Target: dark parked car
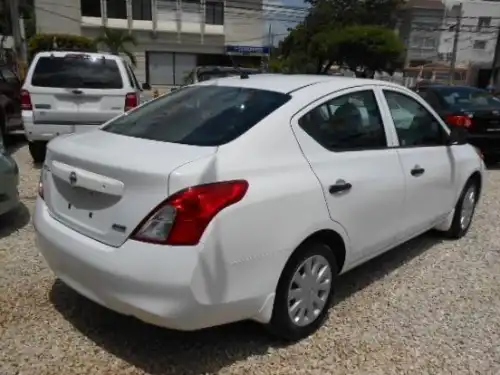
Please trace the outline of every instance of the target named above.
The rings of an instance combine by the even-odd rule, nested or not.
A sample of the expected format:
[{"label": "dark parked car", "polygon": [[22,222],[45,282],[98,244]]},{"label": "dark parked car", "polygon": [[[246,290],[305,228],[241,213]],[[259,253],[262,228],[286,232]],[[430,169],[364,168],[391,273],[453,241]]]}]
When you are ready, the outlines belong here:
[{"label": "dark parked car", "polygon": [[6,151],[3,144],[2,138],[0,133],[0,215],[2,215],[13,210],[18,207],[19,203],[18,185],[19,183],[19,172],[17,164],[14,160]]},{"label": "dark parked car", "polygon": [[496,97],[487,91],[473,87],[467,86],[460,86],[438,85],[425,85],[419,86],[416,90],[450,126],[456,126],[464,128],[467,132],[468,139],[469,143],[479,148],[487,161],[492,162],[500,161],[500,98]]},{"label": "dark parked car", "polygon": [[20,100],[20,92],[22,83],[12,69],[6,66],[0,66],[0,134],[4,137],[4,142],[8,143],[8,137],[13,134],[23,133]]}]

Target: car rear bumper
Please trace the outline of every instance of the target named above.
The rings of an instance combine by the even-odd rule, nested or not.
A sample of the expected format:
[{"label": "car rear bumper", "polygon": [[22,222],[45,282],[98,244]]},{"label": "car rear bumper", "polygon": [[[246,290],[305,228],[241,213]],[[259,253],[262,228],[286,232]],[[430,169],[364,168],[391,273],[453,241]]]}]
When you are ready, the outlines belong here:
[{"label": "car rear bumper", "polygon": [[17,188],[16,188],[11,191],[7,192],[0,191],[0,215],[2,215],[14,210],[15,209],[19,206],[20,202],[18,192],[17,193]]},{"label": "car rear bumper", "polygon": [[468,142],[472,145],[480,149],[483,154],[487,156],[500,156],[500,134],[468,134]]},{"label": "car rear bumper", "polygon": [[18,189],[19,179],[18,168],[14,160],[10,156],[0,155],[0,216],[16,208],[20,204]]},{"label": "car rear bumper", "polygon": [[[172,247],[140,243],[130,240],[118,248],[111,247],[78,233],[54,219],[42,199],[38,199],[34,215],[34,223],[37,235],[37,246],[51,269],[65,283],[80,294],[101,305],[123,314],[134,316],[146,322],[164,327],[182,330],[194,330],[250,318],[258,313],[264,304],[261,298],[246,299],[221,303],[212,303],[200,302],[199,295],[213,295],[220,296],[226,285],[217,285],[219,290],[210,290],[210,278],[199,257],[202,245],[195,247]],[[238,281],[228,279],[224,282],[230,283]],[[222,268],[217,272],[224,272]]]},{"label": "car rear bumper", "polygon": [[96,124],[89,125],[81,124],[75,125],[53,124],[34,124],[32,112],[23,110],[22,119],[25,135],[28,141],[32,142],[35,141],[48,141],[60,135],[84,132],[96,129],[101,125],[94,125]]}]

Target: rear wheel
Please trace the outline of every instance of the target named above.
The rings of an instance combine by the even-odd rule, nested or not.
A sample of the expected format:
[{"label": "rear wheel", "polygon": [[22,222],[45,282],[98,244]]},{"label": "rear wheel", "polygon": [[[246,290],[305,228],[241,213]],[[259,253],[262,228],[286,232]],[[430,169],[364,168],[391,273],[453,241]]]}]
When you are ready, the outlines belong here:
[{"label": "rear wheel", "polygon": [[31,155],[34,162],[38,164],[44,162],[46,154],[46,150],[47,142],[36,141],[34,142],[29,142],[29,150]]},{"label": "rear wheel", "polygon": [[271,331],[280,338],[292,341],[296,341],[311,335],[322,325],[326,318],[333,294],[333,282],[338,272],[337,263],[332,251],[327,245],[319,242],[309,242],[301,246],[292,256],[285,267],[278,284],[271,321],[269,327]]},{"label": "rear wheel", "polygon": [[478,197],[478,187],[477,182],[471,179],[466,184],[456,205],[454,215],[450,229],[445,233],[449,238],[458,239],[464,236],[468,231],[472,222]]}]

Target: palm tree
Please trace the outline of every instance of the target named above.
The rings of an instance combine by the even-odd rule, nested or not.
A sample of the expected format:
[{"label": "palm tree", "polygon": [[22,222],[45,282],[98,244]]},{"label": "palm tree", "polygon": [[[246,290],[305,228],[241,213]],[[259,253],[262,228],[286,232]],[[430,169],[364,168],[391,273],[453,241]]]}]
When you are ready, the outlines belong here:
[{"label": "palm tree", "polygon": [[136,66],[136,59],[134,54],[127,48],[126,44],[138,45],[135,37],[124,30],[115,30],[104,27],[102,29],[101,35],[95,39],[96,44],[100,43],[106,46],[109,51],[114,55],[118,55],[121,53],[125,54],[129,58],[131,62],[134,67]]}]

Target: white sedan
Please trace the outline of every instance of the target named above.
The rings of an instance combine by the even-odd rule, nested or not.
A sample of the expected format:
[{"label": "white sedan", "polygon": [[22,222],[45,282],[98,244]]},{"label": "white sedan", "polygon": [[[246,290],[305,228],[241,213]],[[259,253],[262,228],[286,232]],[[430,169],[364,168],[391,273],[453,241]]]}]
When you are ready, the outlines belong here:
[{"label": "white sedan", "polygon": [[[218,79],[188,86],[145,104],[89,133],[61,136],[50,142],[41,177],[34,221],[40,251],[57,277],[81,294],[106,307],[157,325],[182,330],[192,330],[248,319],[263,323],[282,338],[297,340],[309,335],[324,323],[338,275],[434,227],[450,237],[459,238],[467,234],[484,181],[484,165],[477,150],[467,144],[458,128],[451,131],[425,101],[408,89],[388,82],[340,77],[266,74]],[[388,101],[394,101],[413,118],[401,127],[396,126]]]}]

